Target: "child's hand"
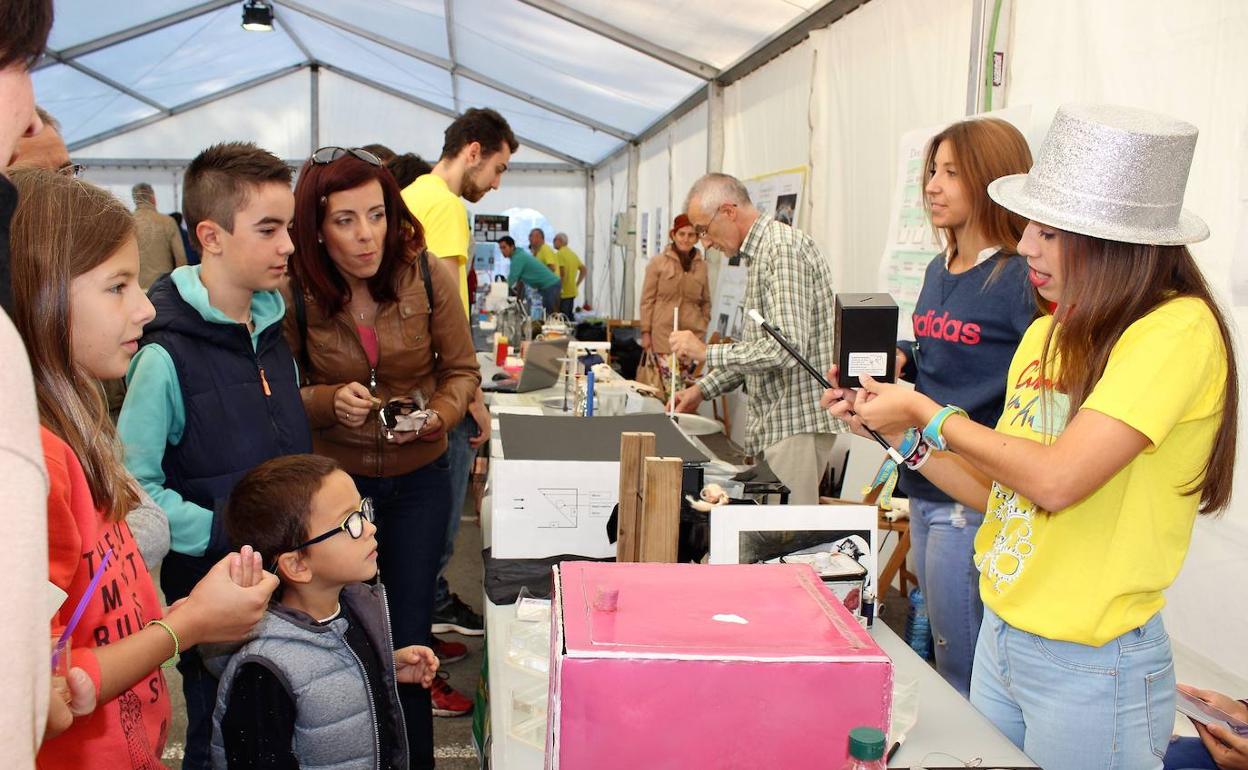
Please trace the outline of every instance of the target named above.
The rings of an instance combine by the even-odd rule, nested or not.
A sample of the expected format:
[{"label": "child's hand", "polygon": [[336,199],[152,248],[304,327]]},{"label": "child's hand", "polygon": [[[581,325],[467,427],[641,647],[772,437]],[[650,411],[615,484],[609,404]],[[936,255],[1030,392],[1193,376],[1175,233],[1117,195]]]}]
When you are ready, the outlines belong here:
[{"label": "child's hand", "polygon": [[394,655],[397,680],[401,683],[418,684],[427,689],[431,686],[439,667],[439,661],[430,647],[418,645],[412,645],[394,651]]},{"label": "child's hand", "polygon": [[90,677],[82,668],[71,668],[65,683],[66,691],[62,690],[58,691],[57,685],[54,681],[50,694],[48,716],[44,737],[44,741],[56,736],[71,727],[75,717],[91,714],[97,706],[97,695],[94,684]]}]

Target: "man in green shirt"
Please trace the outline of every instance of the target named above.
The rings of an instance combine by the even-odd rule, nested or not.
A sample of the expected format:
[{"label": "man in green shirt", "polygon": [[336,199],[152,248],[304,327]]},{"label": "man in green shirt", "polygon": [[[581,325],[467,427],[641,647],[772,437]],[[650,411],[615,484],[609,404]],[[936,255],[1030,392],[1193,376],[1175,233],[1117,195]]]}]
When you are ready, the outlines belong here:
[{"label": "man in green shirt", "polygon": [[562,286],[560,308],[560,312],[570,319],[573,317],[579,284],[584,280],[586,271],[585,265],[574,251],[570,249],[566,233],[559,232],[552,241],[556,249],[556,256],[561,270]]},{"label": "man in green shirt", "polygon": [[500,251],[511,261],[508,276],[508,283],[513,289],[519,281],[539,291],[542,297],[544,307],[548,313],[556,312],[559,306],[561,287],[561,280],[555,273],[526,250],[515,245],[514,239],[509,236],[504,236],[498,240]]}]

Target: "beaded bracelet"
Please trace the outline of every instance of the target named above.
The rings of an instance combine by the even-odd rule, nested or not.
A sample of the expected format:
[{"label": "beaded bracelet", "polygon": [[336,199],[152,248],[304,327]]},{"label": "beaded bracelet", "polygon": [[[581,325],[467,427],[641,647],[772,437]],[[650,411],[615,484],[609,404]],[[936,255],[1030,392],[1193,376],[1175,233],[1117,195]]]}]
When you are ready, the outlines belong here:
[{"label": "beaded bracelet", "polygon": [[160,665],[163,670],[174,666],[180,651],[180,641],[176,633],[171,626],[162,620],[152,620],[144,627],[149,627],[155,625],[164,629],[170,636],[174,643],[174,651],[170,657]]}]

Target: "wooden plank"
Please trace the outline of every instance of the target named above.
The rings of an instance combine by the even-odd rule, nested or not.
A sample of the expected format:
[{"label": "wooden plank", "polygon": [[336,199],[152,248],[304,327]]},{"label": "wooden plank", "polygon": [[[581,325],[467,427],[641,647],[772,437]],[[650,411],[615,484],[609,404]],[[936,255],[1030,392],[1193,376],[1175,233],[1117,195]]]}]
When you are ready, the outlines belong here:
[{"label": "wooden plank", "polygon": [[645,457],[643,469],[641,526],[641,535],[637,561],[649,562],[673,563],[677,560],[680,517],[680,497],[682,481],[683,464],[680,458]]},{"label": "wooden plank", "polygon": [[641,505],[643,458],[654,454],[656,442],[655,434],[647,432],[621,432],[620,451],[619,501],[617,556],[619,562],[638,562],[639,528],[639,514]]}]

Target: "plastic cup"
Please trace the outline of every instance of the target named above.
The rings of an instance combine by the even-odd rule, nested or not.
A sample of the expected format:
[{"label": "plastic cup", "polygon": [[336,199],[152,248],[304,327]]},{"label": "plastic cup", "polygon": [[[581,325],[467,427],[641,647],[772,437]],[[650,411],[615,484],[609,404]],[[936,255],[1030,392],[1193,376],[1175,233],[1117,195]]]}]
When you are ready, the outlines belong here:
[{"label": "plastic cup", "polygon": [[71,694],[68,683],[68,678],[71,662],[71,642],[69,638],[65,638],[64,647],[58,650],[58,643],[62,631],[54,631],[50,636],[51,668],[52,690],[63,698],[64,702],[69,703],[71,699]]}]

